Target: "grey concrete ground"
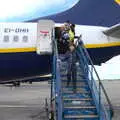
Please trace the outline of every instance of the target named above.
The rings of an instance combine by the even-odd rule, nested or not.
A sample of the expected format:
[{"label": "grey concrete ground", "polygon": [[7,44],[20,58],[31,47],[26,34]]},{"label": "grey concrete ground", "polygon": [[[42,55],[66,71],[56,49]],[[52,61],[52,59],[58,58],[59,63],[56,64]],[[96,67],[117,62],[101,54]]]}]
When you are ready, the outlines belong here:
[{"label": "grey concrete ground", "polygon": [[102,82],[105,88],[110,99],[114,109],[114,114],[115,112],[113,119],[111,120],[120,120],[120,80],[111,80],[107,81],[109,80],[106,80],[102,81]]},{"label": "grey concrete ground", "polygon": [[[27,84],[23,84],[19,87],[13,87],[0,85],[0,120],[47,120],[46,116],[45,107],[45,98],[50,98],[50,84],[49,86],[48,82],[41,82],[39,83]],[[107,81],[102,81],[107,92],[111,100],[113,107],[114,107],[115,115],[113,119],[114,120],[120,120],[120,82],[119,80],[113,80],[109,81],[105,80]]]},{"label": "grey concrete ground", "polygon": [[41,82],[39,83],[27,84],[23,84],[19,87],[12,87],[0,85],[0,120],[47,120],[46,116],[45,107],[45,98],[50,98],[50,84],[49,86],[48,82]]}]

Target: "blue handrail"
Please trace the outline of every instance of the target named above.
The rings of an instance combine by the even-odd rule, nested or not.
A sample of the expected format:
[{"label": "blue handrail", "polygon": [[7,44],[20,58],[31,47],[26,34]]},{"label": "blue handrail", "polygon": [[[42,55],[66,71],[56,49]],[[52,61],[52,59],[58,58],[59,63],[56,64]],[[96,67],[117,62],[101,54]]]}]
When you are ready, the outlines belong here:
[{"label": "blue handrail", "polygon": [[58,56],[57,43],[55,39],[54,41],[54,45],[52,46],[54,46],[53,50],[54,48],[53,52],[54,50],[53,54],[54,52],[53,57],[53,82],[52,89],[55,99],[55,105],[56,115],[55,116],[57,120],[62,120],[63,113],[62,115],[63,111],[62,106],[62,88],[60,76],[60,62]]},{"label": "blue handrail", "polygon": [[[87,81],[88,79],[88,83],[92,92],[92,95],[94,99],[97,109],[100,119],[101,120],[111,120],[111,119],[113,115],[113,110],[112,105],[107,94],[103,85],[97,72],[89,55],[81,39],[80,38],[79,36],[77,43],[78,41],[77,51],[79,58],[80,62],[82,62],[83,66],[82,64],[85,74],[86,72],[86,76],[88,77]],[[97,87],[96,82],[93,76],[93,74],[94,72],[98,80],[98,85]],[[103,104],[104,102],[105,99],[108,105],[107,107],[104,105]],[[103,94],[104,96],[104,101],[103,99]]]}]

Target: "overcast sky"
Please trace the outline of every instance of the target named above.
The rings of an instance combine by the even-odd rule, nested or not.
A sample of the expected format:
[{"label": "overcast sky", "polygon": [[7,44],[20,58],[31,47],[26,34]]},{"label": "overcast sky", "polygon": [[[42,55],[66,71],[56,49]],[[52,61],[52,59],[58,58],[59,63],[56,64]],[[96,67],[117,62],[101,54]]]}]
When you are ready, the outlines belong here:
[{"label": "overcast sky", "polygon": [[0,21],[5,22],[11,21],[11,22],[24,20],[38,17],[45,16],[56,13],[63,11],[70,8],[76,4],[79,0],[2,0],[0,4]]}]

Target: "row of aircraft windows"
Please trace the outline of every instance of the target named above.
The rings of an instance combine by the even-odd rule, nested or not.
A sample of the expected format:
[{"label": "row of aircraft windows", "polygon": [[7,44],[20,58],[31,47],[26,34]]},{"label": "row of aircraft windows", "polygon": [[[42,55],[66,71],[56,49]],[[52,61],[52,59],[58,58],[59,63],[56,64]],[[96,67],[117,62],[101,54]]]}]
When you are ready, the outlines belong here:
[{"label": "row of aircraft windows", "polygon": [[[9,42],[10,41],[10,37],[7,35],[5,35],[3,39],[4,42]],[[15,42],[19,42],[19,38],[20,40],[19,36],[15,35],[17,36],[13,36],[13,41]],[[28,42],[28,36],[23,36],[22,39],[23,42]]]}]

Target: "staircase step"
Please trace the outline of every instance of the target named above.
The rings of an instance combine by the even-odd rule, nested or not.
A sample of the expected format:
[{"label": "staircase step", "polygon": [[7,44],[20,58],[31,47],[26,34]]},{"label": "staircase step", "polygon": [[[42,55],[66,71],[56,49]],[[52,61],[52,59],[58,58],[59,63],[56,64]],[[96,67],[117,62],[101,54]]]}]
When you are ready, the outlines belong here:
[{"label": "staircase step", "polygon": [[67,65],[63,65],[65,66],[60,66],[60,72],[67,70]]},{"label": "staircase step", "polygon": [[[74,81],[78,83],[79,82],[83,82],[87,83],[88,80],[86,79],[80,78],[76,78],[76,81]],[[61,77],[61,81],[63,82],[67,82],[68,81],[67,76],[63,76],[65,77]],[[75,82],[73,81],[71,80],[71,82]]]},{"label": "staircase step", "polygon": [[76,109],[96,109],[96,107],[94,106],[76,106],[70,105],[72,106],[67,106],[63,108],[66,109],[73,109],[71,110]]},{"label": "staircase step", "polygon": [[[63,91],[63,93],[68,94],[74,94],[74,90],[65,90],[67,91]],[[78,91],[76,89],[76,93],[83,94],[81,93],[85,93],[90,94],[90,91],[82,91],[84,90]]]},{"label": "staircase step", "polygon": [[[79,88],[76,88],[76,92],[79,93],[90,93],[90,89],[88,88],[83,88],[85,87],[81,88],[83,87]],[[73,93],[74,91],[73,92],[73,87],[68,87],[70,88],[67,87],[62,89],[63,93]]]},{"label": "staircase step", "polygon": [[[78,67],[76,68],[77,72],[77,73],[81,73],[84,74],[86,72],[82,70],[82,69]],[[67,71],[67,65],[61,65],[60,68],[60,70],[65,70],[66,69]]]},{"label": "staircase step", "polygon": [[82,80],[80,79],[85,80],[87,81],[87,77],[84,75],[77,75],[77,80]]},{"label": "staircase step", "polygon": [[82,94],[77,93],[71,94],[63,93],[63,99],[66,98],[80,98],[78,99],[85,98],[91,98],[91,95],[86,93],[80,93]]},{"label": "staircase step", "polygon": [[[87,77],[84,75],[76,75],[77,80],[86,80],[87,82]],[[67,71],[62,71],[60,74],[61,78],[67,78]]]},{"label": "staircase step", "polygon": [[60,66],[60,71],[62,71],[67,70],[67,66],[65,64],[64,66]]},{"label": "staircase step", "polygon": [[69,82],[69,86],[67,86],[67,82],[62,82],[62,86],[63,88],[66,87],[70,87],[71,86],[72,88],[75,83],[76,85],[76,87],[81,86],[87,86],[89,85],[85,82],[71,82],[73,81]]},{"label": "staircase step", "polygon": [[[76,82],[86,82],[87,84],[87,79],[77,79]],[[61,77],[62,82],[67,82],[68,80],[67,81],[67,76],[65,77]],[[74,82],[74,81],[73,80],[73,82]]]},{"label": "staircase step", "polygon": [[[77,82],[76,85],[76,87],[83,86],[87,86],[88,88],[88,84],[85,82]],[[69,84],[69,86],[67,86],[67,82],[62,82],[62,87],[68,87],[68,88],[73,86],[73,83],[72,80]]]},{"label": "staircase step", "polygon": [[86,73],[80,69],[77,69],[77,75],[84,75]]},{"label": "staircase step", "polygon": [[90,106],[94,105],[94,102],[91,100],[87,101],[89,100],[64,100],[64,105],[65,107],[69,106],[73,106],[71,105],[76,106]]},{"label": "staircase step", "polygon": [[98,115],[65,115],[64,118],[64,120],[99,120],[99,119]]},{"label": "staircase step", "polygon": [[60,68],[60,73],[62,73],[66,72],[67,74],[67,68]]},{"label": "staircase step", "polygon": [[[75,82],[78,84],[85,85],[83,84],[87,85],[89,84],[85,81],[81,81],[83,80],[79,81],[75,80],[77,81],[73,80],[73,81],[71,80],[69,85],[73,85],[71,84]],[[67,84],[67,80],[65,81],[64,79],[62,82],[63,84]]]},{"label": "staircase step", "polygon": [[96,107],[94,106],[66,106],[68,107],[64,107],[64,115],[97,115]]},{"label": "staircase step", "polygon": [[67,71],[65,74],[65,72],[59,76],[61,76],[61,78],[62,78],[66,77],[67,79]]},{"label": "staircase step", "polygon": [[[65,61],[66,62],[61,62],[60,67],[60,76],[62,83],[62,91],[63,103],[64,115],[64,119],[62,120],[100,120],[98,118],[96,107],[92,98],[91,92],[88,84],[87,75],[85,73],[83,66],[80,66],[82,65],[78,63],[76,64],[77,72],[76,81],[70,81],[69,86],[67,86],[67,64],[69,64]],[[73,86],[74,82],[76,82],[76,91],[74,91]]]},{"label": "staircase step", "polygon": [[[79,75],[77,71],[77,76],[76,75],[77,80],[83,80],[87,81],[87,78],[85,74],[81,73],[79,73]],[[61,78],[63,80],[67,80],[67,70],[63,69],[65,70],[60,70]]]},{"label": "staircase step", "polygon": [[63,74],[67,74],[67,69],[60,69],[60,73]]},{"label": "staircase step", "polygon": [[[85,73],[81,73],[77,71],[76,74],[78,77],[82,77],[86,78]],[[67,75],[67,69],[60,69],[61,76],[62,75]]]},{"label": "staircase step", "polygon": [[62,100],[69,100],[67,101],[72,100],[79,101],[79,100],[83,101],[81,100],[85,101],[89,101],[93,99],[91,98],[65,98]]},{"label": "staircase step", "polygon": [[63,77],[61,77],[61,81],[67,81],[67,76]]},{"label": "staircase step", "polygon": [[[90,88],[87,86],[77,86],[76,90],[78,91],[82,91],[82,90],[86,91],[90,91]],[[68,90],[72,91],[73,90],[73,86],[68,86],[61,89],[64,90]]]}]

